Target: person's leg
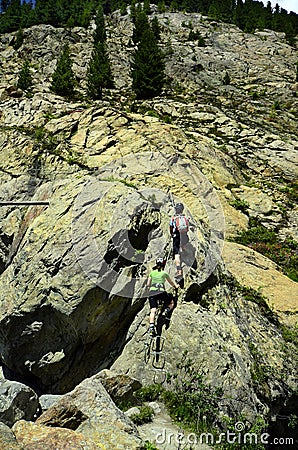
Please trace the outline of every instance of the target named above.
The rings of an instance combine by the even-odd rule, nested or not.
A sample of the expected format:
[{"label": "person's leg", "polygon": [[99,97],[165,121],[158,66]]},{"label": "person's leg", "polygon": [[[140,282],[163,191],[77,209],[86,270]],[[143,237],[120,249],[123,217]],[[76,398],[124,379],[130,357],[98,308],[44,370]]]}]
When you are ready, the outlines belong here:
[{"label": "person's leg", "polygon": [[166,293],[166,296],[164,304],[165,308],[163,316],[166,329],[168,329],[170,324],[170,321],[173,309],[174,309],[174,299],[173,295]]},{"label": "person's leg", "polygon": [[155,316],[157,308],[151,308],[150,313],[149,319],[149,323],[150,327],[152,326],[153,328],[155,321]]},{"label": "person's leg", "polygon": [[187,245],[189,242],[189,238],[187,233],[183,233],[185,234],[181,234],[180,239],[180,247],[182,255],[185,253],[187,253]]},{"label": "person's leg", "polygon": [[173,239],[173,251],[175,262],[177,273],[178,277],[182,275],[181,265],[180,254],[180,235],[178,232],[175,237]]},{"label": "person's leg", "polygon": [[155,324],[155,315],[157,310],[158,304],[157,296],[150,296],[149,299],[150,308],[149,323],[149,328],[153,335],[155,332],[154,326]]},{"label": "person's leg", "polygon": [[170,315],[170,312],[173,310],[174,306],[174,299],[173,295],[165,292],[164,294],[163,303],[163,308],[166,315]]}]

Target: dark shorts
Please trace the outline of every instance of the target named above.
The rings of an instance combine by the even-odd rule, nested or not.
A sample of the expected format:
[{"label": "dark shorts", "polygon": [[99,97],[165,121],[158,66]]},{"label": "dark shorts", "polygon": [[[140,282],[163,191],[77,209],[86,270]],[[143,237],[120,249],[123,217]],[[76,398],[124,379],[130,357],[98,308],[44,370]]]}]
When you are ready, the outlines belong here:
[{"label": "dark shorts", "polygon": [[189,242],[189,238],[187,233],[179,234],[181,233],[176,233],[174,237],[173,238],[173,254],[176,255],[180,253],[180,247],[182,247],[182,248]]},{"label": "dark shorts", "polygon": [[158,308],[159,304],[163,304],[164,306],[168,306],[171,302],[173,297],[172,296],[172,295],[166,292],[162,292],[155,295],[151,295],[149,296],[149,300],[150,308]]}]

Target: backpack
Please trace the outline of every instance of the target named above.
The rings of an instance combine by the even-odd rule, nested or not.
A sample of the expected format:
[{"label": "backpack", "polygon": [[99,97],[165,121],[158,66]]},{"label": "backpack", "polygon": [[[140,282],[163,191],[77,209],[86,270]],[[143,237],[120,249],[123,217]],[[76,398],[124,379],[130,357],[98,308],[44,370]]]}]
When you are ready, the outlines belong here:
[{"label": "backpack", "polygon": [[180,216],[176,216],[174,220],[175,222],[175,226],[176,228],[181,234],[189,232],[188,231],[188,225],[189,223],[187,218],[183,215],[178,215]]}]

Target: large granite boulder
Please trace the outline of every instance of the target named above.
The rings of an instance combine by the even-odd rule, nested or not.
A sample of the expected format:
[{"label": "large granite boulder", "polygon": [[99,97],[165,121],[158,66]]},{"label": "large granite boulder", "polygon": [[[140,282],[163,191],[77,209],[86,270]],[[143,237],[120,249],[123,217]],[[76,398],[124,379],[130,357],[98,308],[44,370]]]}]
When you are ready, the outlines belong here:
[{"label": "large granite boulder", "polygon": [[35,423],[22,421],[17,422],[13,427],[13,431],[19,444],[24,447],[28,446],[33,449],[39,449],[42,445],[49,449],[63,448],[86,449],[91,450],[100,448],[109,450],[127,448],[137,450],[142,448],[142,442],[134,425],[115,405],[101,383],[100,376],[96,375],[85,380],[72,391],[65,395],[39,417]]},{"label": "large granite boulder", "polygon": [[31,388],[19,382],[6,380],[0,380],[0,421],[10,427],[17,421],[22,419],[27,420],[33,420],[37,415],[39,408],[38,396]]}]

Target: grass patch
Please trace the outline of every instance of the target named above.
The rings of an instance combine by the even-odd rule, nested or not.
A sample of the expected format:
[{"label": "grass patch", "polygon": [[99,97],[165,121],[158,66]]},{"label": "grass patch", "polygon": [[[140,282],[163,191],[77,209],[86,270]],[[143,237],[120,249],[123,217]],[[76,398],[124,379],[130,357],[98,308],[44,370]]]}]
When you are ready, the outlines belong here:
[{"label": "grass patch", "polygon": [[227,443],[224,438],[220,444],[215,444],[215,448],[219,450],[242,450],[240,449],[249,450],[264,450],[265,446],[261,443],[260,436],[268,430],[268,425],[262,416],[257,416],[255,422],[245,428],[242,432],[242,439],[247,432],[247,439],[245,443],[239,443],[237,437],[237,429],[236,424],[242,423],[246,424],[246,418],[241,416],[236,421],[228,417],[224,416],[223,419],[226,425],[225,428],[231,432],[236,434],[230,435],[234,437]]},{"label": "grass patch", "polygon": [[287,342],[293,343],[294,345],[298,347],[298,328],[296,327],[289,327],[285,325],[281,325],[280,329],[284,340]]},{"label": "grass patch", "polygon": [[249,247],[262,254],[276,263],[288,277],[295,281],[298,281],[298,243],[290,237],[282,241],[279,238],[276,232],[268,229],[255,221],[250,221],[249,223],[250,229],[243,231],[233,238],[233,241]]},{"label": "grass patch", "polygon": [[102,181],[117,182],[119,182],[127,186],[132,188],[137,189],[137,188],[136,184],[127,180],[119,178],[115,178],[112,176],[111,176],[107,178],[103,178]]},{"label": "grass patch", "polygon": [[136,391],[135,396],[139,401],[143,402],[150,401],[154,401],[158,399],[161,395],[164,389],[161,384],[155,384],[151,385],[145,386]]},{"label": "grass patch", "polygon": [[146,440],[140,449],[141,450],[158,450],[158,449],[155,445],[150,442],[151,441]]},{"label": "grass patch", "polygon": [[253,343],[249,343],[249,347],[250,353],[253,358],[254,361],[251,368],[251,377],[254,384],[258,389],[260,386],[264,387],[264,386],[268,389],[267,383],[268,379],[267,368],[264,364],[262,364],[261,358],[258,352],[256,347]]},{"label": "grass patch", "polygon": [[141,425],[145,423],[148,423],[152,421],[154,415],[154,411],[153,410],[150,406],[144,405],[140,407],[140,412],[132,415],[131,414],[130,419],[137,425]]},{"label": "grass patch", "polygon": [[249,203],[244,200],[236,199],[230,202],[231,207],[232,205],[235,209],[239,210],[244,213],[247,213],[248,207],[249,209]]},{"label": "grass patch", "polygon": [[177,422],[181,423],[183,426],[193,432],[204,431],[211,429],[215,420],[219,413],[218,405],[223,393],[221,388],[214,388],[205,382],[204,377],[194,366],[193,361],[187,355],[185,351],[182,358],[177,364],[177,372],[172,375],[168,375],[168,383],[172,386],[172,390],[165,390],[162,395],[165,404],[171,417]]},{"label": "grass patch", "polygon": [[292,207],[298,203],[298,181],[294,181],[296,182],[291,183],[285,187],[283,187],[279,190],[282,192],[286,194],[288,201],[289,206],[293,206]]}]

